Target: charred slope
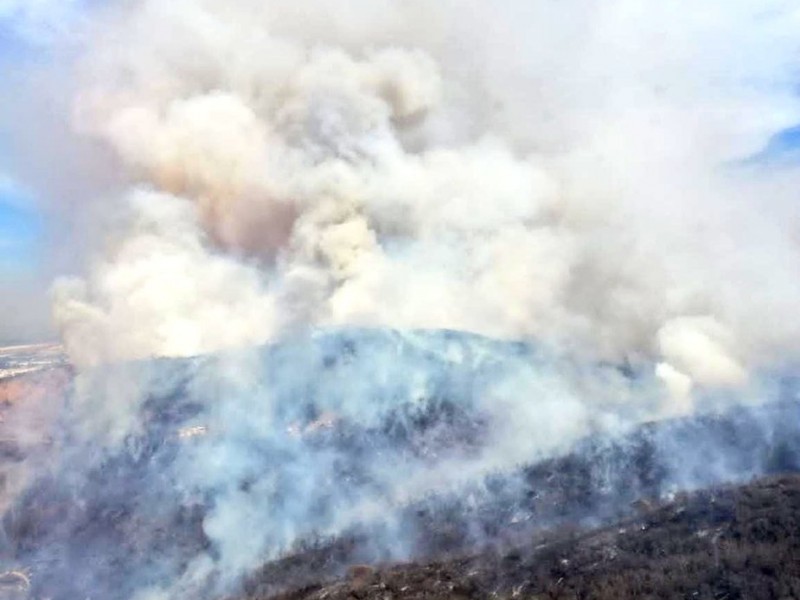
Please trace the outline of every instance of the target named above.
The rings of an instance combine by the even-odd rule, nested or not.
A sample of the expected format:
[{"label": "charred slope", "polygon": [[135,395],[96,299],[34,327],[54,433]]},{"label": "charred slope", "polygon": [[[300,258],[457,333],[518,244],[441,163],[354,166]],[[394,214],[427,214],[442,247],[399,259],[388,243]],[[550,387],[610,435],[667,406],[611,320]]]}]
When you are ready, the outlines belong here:
[{"label": "charred slope", "polygon": [[[325,584],[319,583],[272,597],[276,600],[396,599],[537,598],[567,599],[580,598],[619,600],[630,598],[677,598],[718,600],[792,598],[800,597],[800,476],[775,476],[737,487],[716,488],[682,495],[668,503],[644,509],[640,515],[604,528],[580,531],[557,530],[532,536],[513,548],[480,552],[466,557],[426,563],[414,563],[378,568],[352,567],[346,579]],[[255,592],[245,597],[254,600],[268,597]]]},{"label": "charred slope", "polygon": [[[490,421],[480,404],[481,393],[517,361],[535,367],[540,358],[534,348],[449,332],[402,334],[394,332],[348,332],[262,349],[254,385],[229,387],[210,358],[122,366],[124,373],[101,372],[100,392],[108,393],[110,381],[140,385],[146,392],[137,408],[141,429],[118,446],[101,451],[77,441],[69,399],[65,412],[65,427],[54,446],[60,455],[4,515],[0,557],[8,566],[32,568],[33,595],[65,600],[89,595],[110,600],[130,597],[143,586],[167,585],[185,572],[193,558],[202,555],[217,561],[221,553],[205,525],[231,494],[253,511],[247,525],[253,537],[279,535],[286,523],[296,530],[295,541],[276,555],[257,555],[264,565],[246,584],[255,595],[264,596],[292,586],[343,574],[351,563],[451,556],[491,546],[510,547],[544,529],[605,524],[631,513],[631,502],[644,498],[657,501],[674,491],[797,468],[800,463],[798,404],[789,394],[763,406],[643,426],[623,436],[587,438],[567,454],[543,461],[530,457],[528,464],[472,480],[454,489],[394,503],[385,478],[388,465],[425,466],[456,455],[460,460],[481,451]],[[228,419],[242,401],[257,409],[263,381],[270,389],[272,426],[269,431]],[[355,520],[327,535],[342,511],[365,498],[380,504],[388,513]],[[222,460],[221,473],[207,470],[207,459],[220,453],[241,460],[234,471]],[[355,393],[371,399],[367,406],[346,404]],[[192,481],[184,472],[202,465]],[[608,366],[614,376],[636,378]],[[206,425],[203,435],[184,435]]]},{"label": "charred slope", "polygon": [[[495,552],[478,556],[486,557],[534,539],[564,536],[563,532],[603,526],[645,511],[676,497],[686,498],[686,490],[735,481],[742,481],[768,473],[800,472],[800,427],[797,402],[783,402],[750,409],[738,408],[721,415],[682,419],[645,425],[623,438],[586,440],[568,455],[538,462],[505,474],[493,476],[458,494],[433,497],[406,507],[401,518],[406,538],[411,540],[409,556],[434,560],[492,548]],[[315,543],[282,560],[266,564],[246,585],[251,597],[267,597],[288,586],[312,585],[322,577],[342,577],[350,565],[380,560],[369,540],[385,535],[362,527],[332,541]],[[677,449],[689,448],[703,457],[692,464],[686,464],[686,452]],[[693,497],[699,502],[708,497],[701,493]]]}]

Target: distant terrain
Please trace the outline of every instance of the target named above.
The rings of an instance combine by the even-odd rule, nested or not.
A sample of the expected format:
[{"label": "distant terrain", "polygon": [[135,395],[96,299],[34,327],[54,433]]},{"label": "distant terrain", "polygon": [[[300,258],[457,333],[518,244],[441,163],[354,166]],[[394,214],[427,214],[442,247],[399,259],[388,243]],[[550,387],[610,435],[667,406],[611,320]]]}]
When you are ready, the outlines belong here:
[{"label": "distant terrain", "polygon": [[66,365],[66,357],[60,344],[54,343],[19,345],[0,347],[0,382],[12,377],[23,374],[36,372]]},{"label": "distant terrain", "polygon": [[70,372],[63,349],[59,344],[51,343],[0,347],[0,406],[0,416],[11,405],[22,399],[30,406],[39,402],[47,393],[61,388],[69,377]]}]

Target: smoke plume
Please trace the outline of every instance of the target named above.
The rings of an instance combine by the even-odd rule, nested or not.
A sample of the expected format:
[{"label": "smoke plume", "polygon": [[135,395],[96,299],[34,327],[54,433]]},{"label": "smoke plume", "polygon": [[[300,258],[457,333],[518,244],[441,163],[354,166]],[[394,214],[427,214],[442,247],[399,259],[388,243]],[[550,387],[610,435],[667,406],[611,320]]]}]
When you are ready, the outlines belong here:
[{"label": "smoke plume", "polygon": [[361,3],[345,7],[330,3],[183,2],[134,2],[99,16],[77,68],[80,83],[74,102],[75,127],[112,148],[136,188],[120,199],[129,214],[114,230],[85,280],[57,286],[55,312],[71,356],[77,364],[152,356],[182,356],[268,341],[300,328],[350,325],[458,329],[517,339],[532,339],[597,360],[655,362],[668,390],[692,385],[737,386],[764,362],[792,351],[797,334],[788,312],[798,298],[796,244],[790,182],[760,168],[738,169],[735,162],[756,153],[776,130],[798,118],[793,89],[796,11],[783,1],[755,8],[752,2],[710,3],[690,12],[669,4],[644,11],[628,1],[601,8],[592,2],[544,3]]}]

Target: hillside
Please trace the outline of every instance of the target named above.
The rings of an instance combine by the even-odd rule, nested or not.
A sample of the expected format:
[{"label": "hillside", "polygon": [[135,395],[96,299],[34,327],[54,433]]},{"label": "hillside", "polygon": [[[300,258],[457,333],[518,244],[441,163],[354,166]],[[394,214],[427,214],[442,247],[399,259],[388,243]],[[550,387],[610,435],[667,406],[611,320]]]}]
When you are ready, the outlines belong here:
[{"label": "hillside", "polygon": [[[346,578],[308,586],[272,597],[276,600],[401,599],[515,598],[560,599],[584,598],[618,600],[629,598],[677,598],[719,600],[789,598],[800,598],[800,475],[768,477],[739,487],[720,487],[685,495],[659,506],[639,505],[641,514],[600,529],[579,530],[559,529],[534,536],[516,547],[489,550],[449,560],[386,566],[375,569],[365,566],[351,567]],[[270,598],[251,588],[247,600]]]},{"label": "hillside", "polygon": [[[90,594],[107,600],[132,598],[143,588],[190,580],[197,558],[215,560],[220,566],[186,597],[268,598],[281,594],[385,593],[397,582],[395,594],[436,593],[439,597],[538,594],[548,590],[595,589],[593,565],[602,565],[601,574],[636,581],[635,567],[652,575],[650,564],[687,564],[708,528],[706,523],[735,524],[708,496],[678,496],[688,490],[701,490],[800,471],[800,427],[795,381],[787,378],[775,398],[760,404],[642,424],[612,435],[592,434],[576,442],[567,453],[540,456],[451,485],[403,495],[410,474],[435,471],[437,464],[468,466],[485,448],[492,417],[481,404],[481,391],[517,359],[541,370],[534,348],[446,332],[402,335],[392,332],[339,332],[292,344],[281,344],[257,350],[258,366],[245,396],[225,378],[224,361],[216,357],[113,365],[81,379],[78,396],[67,372],[54,369],[13,378],[26,399],[3,404],[4,454],[0,457],[5,492],[0,557],[5,570],[28,572],[29,598],[70,600]],[[98,408],[142,385],[134,411],[142,426],[120,446],[100,453],[93,440],[81,443],[81,401]],[[744,554],[775,562],[795,552],[777,533],[769,546],[752,545],[746,533]],[[668,530],[678,549],[652,539],[671,500],[683,529]],[[772,494],[758,492],[769,520],[796,484],[790,477]],[[249,427],[265,394],[273,401],[271,427]],[[220,558],[255,543],[248,562],[231,567]],[[606,370],[636,386],[638,374]],[[718,493],[738,507],[739,497],[730,488]],[[377,571],[356,565],[400,565]],[[778,509],[778,526],[791,529]],[[355,391],[368,402],[352,404]],[[367,369],[382,357],[382,370]]]}]

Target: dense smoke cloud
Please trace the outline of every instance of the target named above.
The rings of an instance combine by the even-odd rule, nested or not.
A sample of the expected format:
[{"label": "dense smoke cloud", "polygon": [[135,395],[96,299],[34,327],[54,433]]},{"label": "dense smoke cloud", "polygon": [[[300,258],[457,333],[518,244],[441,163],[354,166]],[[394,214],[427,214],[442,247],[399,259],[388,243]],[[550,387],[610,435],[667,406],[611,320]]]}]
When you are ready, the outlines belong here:
[{"label": "dense smoke cloud", "polygon": [[[106,194],[103,238],[83,277],[62,280],[53,288],[54,314],[78,373],[69,418],[81,464],[88,448],[117,449],[147,429],[147,402],[173,388],[177,376],[164,364],[128,363],[137,359],[218,354],[191,363],[183,395],[204,408],[193,427],[217,426],[180,449],[171,475],[180,494],[214,498],[203,527],[215,550],[196,554],[169,593],[178,598],[193,594],[212,573],[236,576],[314,534],[334,534],[366,518],[388,517],[397,506],[519,464],[565,451],[585,435],[622,430],[629,424],[757,396],[769,375],[795,359],[800,327],[792,317],[800,298],[795,169],[751,161],[777,131],[800,120],[795,88],[800,10],[786,1],[664,2],[644,7],[636,1],[497,2],[413,0],[402,2],[145,0],[106,6],[83,27],[69,112],[76,133],[112,153],[125,183],[118,195]],[[330,481],[337,457],[302,434],[340,422],[375,428],[405,401],[416,407],[437,397],[450,368],[462,374],[445,380],[453,396],[469,396],[485,423],[479,451],[400,459],[388,441],[361,466],[377,484],[354,500],[348,482]],[[391,328],[405,332],[350,356],[344,348],[331,353],[346,366],[332,372],[314,342],[267,366],[256,344],[303,337],[310,329]],[[538,351],[514,354],[513,345],[476,338],[450,344],[409,331],[447,328],[530,342]],[[324,389],[312,401],[309,380]]]},{"label": "dense smoke cloud", "polygon": [[776,130],[798,118],[793,89],[798,11],[783,1],[756,7],[750,2],[712,3],[688,11],[670,3],[644,10],[627,1],[600,8],[592,3],[371,3],[359,5],[236,2],[225,5],[189,0],[177,3],[135,2],[99,19],[81,69],[74,111],[78,130],[111,146],[140,188],[126,197],[130,218],[114,230],[106,252],[84,282],[59,286],[55,311],[71,355],[78,364],[155,355],[186,355],[272,339],[298,327],[340,325],[456,328],[512,338],[531,338],[599,360],[656,361],[668,389],[742,384],[760,360],[793,347],[798,329],[777,316],[795,305],[797,256],[790,182],[778,182],[758,168],[745,172],[735,162],[760,150]]}]

